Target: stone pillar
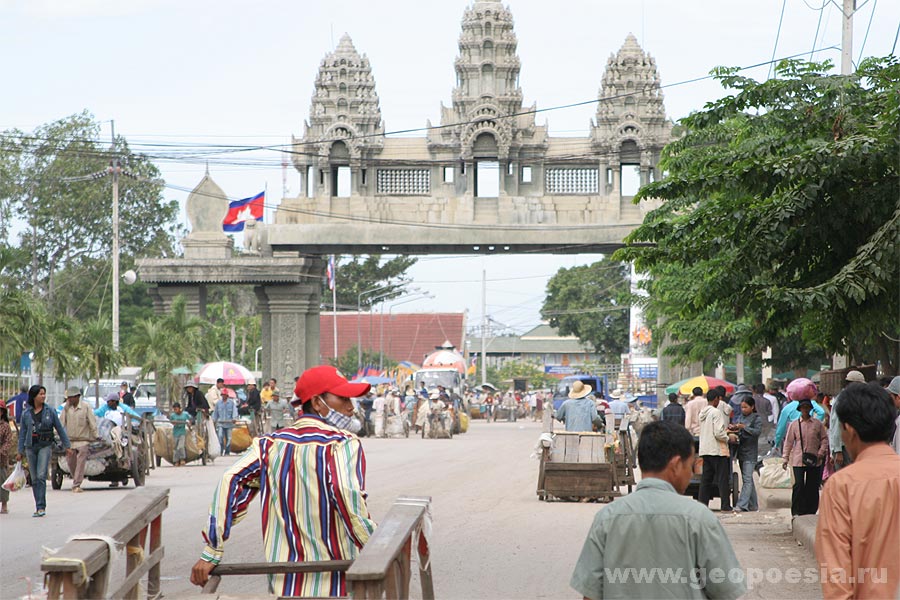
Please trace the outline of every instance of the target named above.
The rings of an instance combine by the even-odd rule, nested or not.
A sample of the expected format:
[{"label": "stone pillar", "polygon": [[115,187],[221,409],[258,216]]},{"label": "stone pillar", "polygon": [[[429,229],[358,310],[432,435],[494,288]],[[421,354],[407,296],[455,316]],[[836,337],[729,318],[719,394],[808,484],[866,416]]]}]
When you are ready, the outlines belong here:
[{"label": "stone pillar", "polygon": [[312,282],[300,284],[259,286],[255,288],[262,322],[263,367],[264,377],[274,377],[290,388],[290,382],[307,368],[319,364],[319,310],[321,302],[321,285],[316,277]]},{"label": "stone pillar", "polygon": [[184,285],[149,285],[147,290],[153,301],[155,313],[162,315],[169,312],[176,297],[180,295],[185,297],[187,314],[206,318],[206,286],[199,284],[186,284]]},{"label": "stone pillar", "polygon": [[666,387],[689,377],[703,374],[703,367],[702,362],[697,362],[686,365],[674,365],[671,357],[665,355],[665,350],[670,344],[669,337],[662,337],[657,350],[658,369],[657,382],[657,394],[658,406],[663,406],[667,400]]},{"label": "stone pillar", "polygon": [[767,360],[771,360],[772,356],[772,347],[768,347],[763,351],[762,356],[763,364],[761,376],[762,378],[762,383],[768,385],[768,382],[772,379],[773,373],[773,369],[771,365],[766,363]]}]

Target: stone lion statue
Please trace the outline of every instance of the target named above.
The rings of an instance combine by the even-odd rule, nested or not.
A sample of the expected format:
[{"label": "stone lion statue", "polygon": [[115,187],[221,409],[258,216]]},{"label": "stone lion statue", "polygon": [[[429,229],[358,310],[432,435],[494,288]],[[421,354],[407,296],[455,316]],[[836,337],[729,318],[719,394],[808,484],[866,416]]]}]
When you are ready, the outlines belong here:
[{"label": "stone lion statue", "polygon": [[258,221],[252,218],[244,222],[244,248],[247,253],[256,255],[260,254],[261,238],[261,232],[258,227]]}]

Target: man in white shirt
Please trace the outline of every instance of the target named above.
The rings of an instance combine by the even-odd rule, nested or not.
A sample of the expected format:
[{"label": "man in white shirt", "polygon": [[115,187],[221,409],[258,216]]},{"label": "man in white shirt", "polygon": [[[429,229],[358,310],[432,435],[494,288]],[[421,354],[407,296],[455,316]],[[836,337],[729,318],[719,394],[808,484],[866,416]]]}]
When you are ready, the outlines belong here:
[{"label": "man in white shirt", "polygon": [[699,386],[692,389],[692,398],[684,405],[685,415],[685,426],[695,438],[699,437],[700,431],[700,426],[699,415],[701,411],[708,403],[706,398],[703,394],[703,390]]},{"label": "man in white shirt", "polygon": [[209,389],[206,394],[206,399],[209,405],[210,410],[214,410],[215,406],[222,398],[225,385],[224,379],[220,378],[216,380],[216,384]]}]

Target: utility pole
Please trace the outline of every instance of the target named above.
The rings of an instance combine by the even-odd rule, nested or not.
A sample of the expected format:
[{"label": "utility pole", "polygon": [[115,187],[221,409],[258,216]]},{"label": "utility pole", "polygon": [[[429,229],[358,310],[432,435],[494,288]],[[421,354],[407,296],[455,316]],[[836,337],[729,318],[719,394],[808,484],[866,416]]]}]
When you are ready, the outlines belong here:
[{"label": "utility pole", "polygon": [[856,0],[843,0],[842,17],[842,44],[841,75],[850,75],[852,72],[852,60],[853,16],[856,10]]},{"label": "utility pole", "polygon": [[[843,0],[842,13],[842,36],[841,75],[850,75],[852,72],[852,57],[853,17],[856,10],[856,0]],[[832,357],[832,369],[844,369],[848,367],[849,360],[847,354],[834,354]]]},{"label": "utility pole", "polygon": [[119,350],[119,230],[118,197],[119,193],[118,184],[119,167],[117,158],[115,154],[115,138],[114,121],[111,121],[112,151],[113,155],[111,164],[112,182],[112,227],[113,231],[112,246],[112,340],[114,352]]},{"label": "utility pole", "polygon": [[486,310],[486,269],[483,269],[482,286],[482,315],[481,338],[481,380],[482,386],[487,382],[486,371],[486,340],[488,321]]}]

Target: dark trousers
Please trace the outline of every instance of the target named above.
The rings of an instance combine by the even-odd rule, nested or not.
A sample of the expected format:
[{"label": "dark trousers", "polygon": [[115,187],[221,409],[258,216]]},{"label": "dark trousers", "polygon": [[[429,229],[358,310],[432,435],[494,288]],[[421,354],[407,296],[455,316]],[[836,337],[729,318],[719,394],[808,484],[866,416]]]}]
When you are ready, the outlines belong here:
[{"label": "dark trousers", "polygon": [[819,504],[819,488],[821,483],[823,466],[816,466],[814,467],[793,467],[794,479],[794,484],[792,490],[792,501],[791,510],[792,516],[811,514],[816,514]]},{"label": "dark trousers", "polygon": [[713,487],[717,485],[721,504],[721,511],[731,511],[730,478],[731,473],[729,456],[714,456],[706,455],[701,457],[703,461],[703,467],[698,497],[699,501],[707,506],[712,495]]}]

